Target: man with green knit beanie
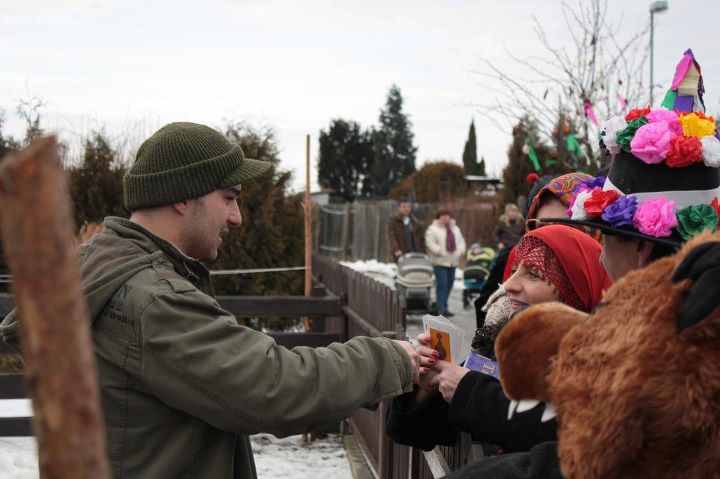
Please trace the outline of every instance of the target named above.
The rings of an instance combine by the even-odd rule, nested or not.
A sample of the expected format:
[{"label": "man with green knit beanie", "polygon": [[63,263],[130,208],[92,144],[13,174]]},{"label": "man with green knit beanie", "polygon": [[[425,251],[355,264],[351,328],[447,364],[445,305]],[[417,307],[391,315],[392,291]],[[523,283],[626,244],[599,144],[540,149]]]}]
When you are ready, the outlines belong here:
[{"label": "man with green knit beanie", "polygon": [[[129,219],[106,217],[104,231],[79,247],[79,260],[90,313],[107,433],[107,445],[114,478],[254,478],[256,474],[248,434],[266,432],[281,435],[295,434],[335,423],[359,408],[411,390],[419,375],[419,367],[430,365],[409,343],[381,338],[358,338],[324,348],[299,347],[291,350],[278,346],[270,336],[242,326],[214,300],[209,271],[203,263],[216,259],[223,235],[243,222],[237,202],[240,184],[268,171],[269,163],[245,158],[242,150],[212,128],[192,123],[172,123],[160,129],[140,146],[136,160],[124,180],[125,204],[132,213]],[[4,340],[17,347],[18,316],[11,312],[0,327]]]}]

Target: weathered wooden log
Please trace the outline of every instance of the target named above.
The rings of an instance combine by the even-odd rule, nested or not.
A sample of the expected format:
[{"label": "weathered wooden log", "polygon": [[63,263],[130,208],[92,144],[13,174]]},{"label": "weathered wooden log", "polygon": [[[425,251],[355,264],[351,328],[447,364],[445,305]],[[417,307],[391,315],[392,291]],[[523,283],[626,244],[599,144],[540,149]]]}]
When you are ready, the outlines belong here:
[{"label": "weathered wooden log", "polygon": [[57,140],[53,137],[45,137],[38,140],[22,151],[8,155],[0,165],[0,220],[6,256],[13,279],[13,289],[20,319],[21,348],[26,366],[27,387],[31,397],[34,411],[33,429],[38,442],[40,477],[50,479],[109,478],[104,425],[101,413],[94,355],[91,344],[87,307],[82,294],[76,257],[70,201],[65,176],[58,158]]}]

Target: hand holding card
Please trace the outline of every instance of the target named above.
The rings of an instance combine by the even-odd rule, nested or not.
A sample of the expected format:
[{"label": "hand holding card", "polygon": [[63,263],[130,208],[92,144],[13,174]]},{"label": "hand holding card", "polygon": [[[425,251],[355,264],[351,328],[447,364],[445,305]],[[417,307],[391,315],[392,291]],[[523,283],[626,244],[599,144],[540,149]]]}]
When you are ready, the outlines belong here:
[{"label": "hand holding card", "polygon": [[443,316],[436,316],[426,315],[422,318],[424,331],[430,338],[430,346],[439,353],[439,359],[448,362],[460,363],[460,355],[460,350],[464,334],[462,330]]}]

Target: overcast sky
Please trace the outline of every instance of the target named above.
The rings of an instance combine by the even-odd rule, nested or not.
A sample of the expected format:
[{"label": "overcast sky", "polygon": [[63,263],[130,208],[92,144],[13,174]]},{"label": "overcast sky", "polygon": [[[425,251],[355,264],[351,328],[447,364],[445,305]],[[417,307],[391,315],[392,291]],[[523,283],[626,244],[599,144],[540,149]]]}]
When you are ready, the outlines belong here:
[{"label": "overcast sky", "polygon": [[[37,96],[45,102],[43,126],[72,141],[101,126],[115,138],[127,139],[124,148],[131,149],[156,129],[169,121],[193,121],[221,127],[227,118],[271,126],[277,133],[283,167],[294,170],[296,188],[304,181],[305,134],[312,134],[313,163],[317,152],[317,135],[334,118],[352,119],[366,126],[375,125],[389,86],[394,83],[401,88],[418,147],[418,164],[442,158],[460,163],[470,119],[476,120],[479,155],[485,156],[490,174],[501,173],[511,135],[472,106],[491,102],[495,94],[485,89],[476,71],[487,71],[480,59],[486,58],[505,70],[514,68],[502,52],[502,45],[518,55],[544,55],[531,28],[533,14],[545,26],[550,40],[560,45],[570,41],[561,18],[561,2],[528,0],[354,1],[205,0],[201,1],[0,0],[0,45],[4,45],[0,73],[0,107],[5,110],[7,131],[19,135],[24,127],[14,112],[19,99]],[[708,112],[717,115],[720,95],[720,46],[716,40],[714,20],[720,18],[720,3],[707,0],[669,1],[670,10],[656,17],[655,78],[666,89],[684,49],[692,47],[704,71]],[[650,1],[609,0],[608,19],[620,25],[619,36],[624,39],[646,26]]]}]

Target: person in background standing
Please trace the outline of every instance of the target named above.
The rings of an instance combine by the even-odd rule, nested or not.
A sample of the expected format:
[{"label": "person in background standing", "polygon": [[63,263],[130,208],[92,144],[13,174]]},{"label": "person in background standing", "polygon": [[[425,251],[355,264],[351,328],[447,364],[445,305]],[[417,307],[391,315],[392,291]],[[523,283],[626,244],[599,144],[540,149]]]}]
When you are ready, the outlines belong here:
[{"label": "person in background standing", "polygon": [[407,199],[403,198],[398,201],[398,213],[389,219],[387,230],[388,242],[388,250],[393,255],[393,259],[397,262],[400,257],[409,252],[425,252],[425,244],[424,233],[426,225],[412,215],[412,203]]},{"label": "person in background standing", "polygon": [[438,313],[448,317],[455,316],[448,309],[448,299],[453,286],[456,268],[465,251],[465,241],[461,232],[454,219],[452,219],[448,210],[439,210],[435,219],[425,232],[425,241],[430,258],[433,265],[436,283],[436,301]]},{"label": "person in background standing", "polygon": [[525,222],[516,204],[509,203],[505,205],[505,213],[501,215],[497,226],[495,230],[495,235],[498,246],[498,250],[502,250],[506,248],[510,248],[518,242],[525,232]]}]

